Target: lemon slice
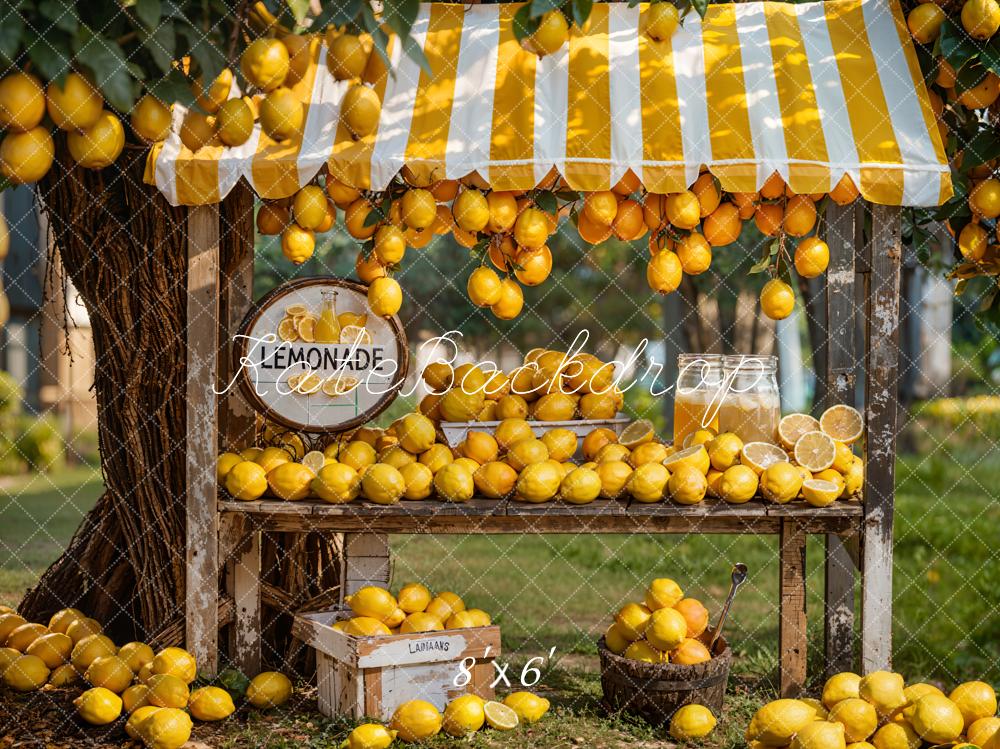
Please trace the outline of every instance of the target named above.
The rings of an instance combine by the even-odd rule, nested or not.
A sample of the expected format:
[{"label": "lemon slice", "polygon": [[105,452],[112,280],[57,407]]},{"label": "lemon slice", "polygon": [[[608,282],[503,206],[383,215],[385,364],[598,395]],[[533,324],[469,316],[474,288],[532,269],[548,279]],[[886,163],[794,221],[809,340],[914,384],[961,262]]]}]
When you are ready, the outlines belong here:
[{"label": "lemon slice", "polygon": [[810,415],[801,413],[795,413],[784,416],[780,421],[778,427],[778,436],[782,446],[787,450],[792,450],[800,437],[807,432],[820,430],[820,424],[818,420]]},{"label": "lemon slice", "polygon": [[500,702],[494,701],[488,701],[482,706],[488,726],[497,730],[511,730],[517,727],[519,722],[517,713],[510,707]]},{"label": "lemon slice", "polygon": [[707,451],[703,444],[699,444],[676,452],[664,459],[663,464],[673,474],[681,465],[691,465],[699,471],[706,476],[711,464]]},{"label": "lemon slice", "polygon": [[337,315],[338,322],[342,329],[346,327],[354,325],[354,326],[365,327],[367,320],[368,314],[352,312],[344,312]]},{"label": "lemon slice", "polygon": [[295,318],[296,322],[296,329],[299,336],[303,341],[311,343],[315,341],[314,329],[315,331],[316,318],[308,315]]},{"label": "lemon slice", "polygon": [[320,469],[323,468],[326,463],[326,457],[322,451],[314,450],[309,452],[302,458],[301,463],[312,470],[314,474],[319,472]]},{"label": "lemon slice", "polygon": [[706,444],[719,435],[714,429],[707,427],[696,430],[688,435],[683,439],[682,447],[685,448],[701,444]]},{"label": "lemon slice", "polygon": [[776,445],[764,442],[751,442],[744,445],[741,455],[741,463],[749,467],[759,475],[770,466],[779,462],[786,462],[788,458],[786,452]]},{"label": "lemon slice", "polygon": [[859,439],[862,435],[864,426],[861,414],[855,409],[849,406],[841,404],[829,408],[820,416],[820,430],[837,441],[847,444],[851,444]]},{"label": "lemon slice", "polygon": [[356,344],[365,345],[369,345],[373,342],[371,335],[364,327],[356,325],[347,325],[342,328],[339,341],[342,344],[347,344],[352,345]]},{"label": "lemon slice", "polygon": [[320,390],[322,385],[322,379],[314,372],[303,373],[296,386],[296,391],[302,394],[306,395],[314,393]]},{"label": "lemon slice", "polygon": [[836,457],[836,445],[831,437],[821,431],[810,431],[801,436],[796,443],[794,449],[794,457],[797,463],[813,473],[817,473],[831,467]]},{"label": "lemon slice", "polygon": [[299,382],[306,373],[297,373],[290,375],[287,379],[287,385],[289,389],[293,391],[297,390],[298,384]]},{"label": "lemon slice", "polygon": [[289,317],[296,317],[308,314],[308,308],[303,304],[293,304],[285,308],[285,314]]},{"label": "lemon slice", "polygon": [[298,340],[298,333],[295,320],[289,317],[286,317],[279,323],[277,331],[278,336],[282,341],[291,342]]},{"label": "lemon slice", "polygon": [[642,444],[652,441],[654,436],[654,427],[651,421],[645,419],[641,419],[631,423],[624,428],[619,438],[619,443],[627,448],[632,449]]},{"label": "lemon slice", "polygon": [[824,507],[834,502],[839,496],[841,491],[837,484],[831,481],[815,479],[810,479],[803,482],[802,489],[802,494],[805,500],[810,504],[817,507]]},{"label": "lemon slice", "polygon": [[338,374],[332,376],[322,383],[322,392],[331,397],[336,397],[348,394],[358,386],[360,381],[355,377]]}]

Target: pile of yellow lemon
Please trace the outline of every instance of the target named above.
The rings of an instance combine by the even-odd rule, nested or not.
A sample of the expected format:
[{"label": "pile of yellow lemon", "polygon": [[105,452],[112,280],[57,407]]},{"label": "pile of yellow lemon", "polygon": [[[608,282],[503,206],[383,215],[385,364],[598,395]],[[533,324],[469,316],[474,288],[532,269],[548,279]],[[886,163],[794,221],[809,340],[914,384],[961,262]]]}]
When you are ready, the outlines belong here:
[{"label": "pile of yellow lemon", "polygon": [[708,640],[709,611],[698,599],[685,597],[681,587],[671,578],[656,578],[649,583],[642,602],[629,602],[618,611],[604,635],[604,643],[608,650],[629,659],[652,663],[672,663],[680,665],[693,665],[710,661],[712,656],[707,646]]},{"label": "pile of yellow lemon", "polygon": [[434,594],[425,586],[419,583],[412,582],[404,585],[394,597],[390,591],[378,586],[365,586],[345,599],[354,616],[336,622],[332,628],[353,636],[380,636],[488,626],[492,623],[488,613],[478,608],[467,609],[464,600],[452,591],[444,591]]},{"label": "pile of yellow lemon", "polygon": [[588,352],[570,355],[565,352],[535,348],[526,354],[522,364],[506,373],[497,369],[488,372],[475,364],[464,364],[454,368],[441,360],[424,366],[422,377],[432,392],[421,401],[419,410],[433,420],[454,422],[475,421],[491,421],[516,418],[547,422],[581,419],[588,420],[607,420],[615,418],[623,404],[623,392],[615,386],[613,363],[606,363]]},{"label": "pile of yellow lemon", "polygon": [[922,682],[906,685],[902,674],[878,670],[865,676],[847,672],[834,675],[825,684],[820,698],[780,699],[766,704],[753,716],[745,735],[751,749],[782,747],[798,749],[917,749],[923,745],[950,745],[991,749],[1000,746],[1000,720],[997,716],[997,698],[993,687],[983,681],[971,681],[958,685],[947,695],[936,686]]},{"label": "pile of yellow lemon", "polygon": [[515,729],[518,725],[535,723],[543,717],[550,707],[550,701],[525,690],[509,694],[502,702],[484,699],[474,694],[463,695],[450,701],[442,713],[435,705],[423,700],[411,700],[402,704],[395,710],[387,727],[377,723],[365,723],[354,728],[342,745],[345,749],[386,749],[397,738],[406,743],[422,742],[435,736],[442,731],[453,737],[469,737],[485,726],[502,731]]},{"label": "pile of yellow lemon", "polygon": [[[117,720],[123,713],[129,716],[124,728],[129,736],[157,749],[177,749],[190,738],[193,718],[203,721],[224,720],[236,710],[230,692],[215,686],[189,688],[198,676],[195,657],[182,648],[168,647],[155,653],[147,643],[131,642],[118,647],[105,635],[101,624],[74,608],[63,609],[54,614],[47,624],[31,623],[7,607],[0,607],[0,676],[7,687],[22,693],[39,689],[70,687],[82,681],[90,686],[74,700],[80,719],[94,725],[107,725]],[[288,678],[278,672],[265,672],[255,677],[247,688],[246,699],[257,708],[263,709],[283,704],[291,696],[292,686]]]}]

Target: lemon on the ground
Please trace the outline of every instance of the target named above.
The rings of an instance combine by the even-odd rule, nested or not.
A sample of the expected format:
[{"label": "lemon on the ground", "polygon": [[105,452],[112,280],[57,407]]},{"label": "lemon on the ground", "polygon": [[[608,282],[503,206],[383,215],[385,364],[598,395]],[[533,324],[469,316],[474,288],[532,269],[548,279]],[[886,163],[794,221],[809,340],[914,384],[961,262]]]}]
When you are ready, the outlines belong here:
[{"label": "lemon on the ground", "polygon": [[761,494],[767,499],[772,502],[783,504],[791,501],[797,497],[802,487],[803,479],[802,475],[797,468],[785,461],[769,465],[760,476],[759,485]]},{"label": "lemon on the ground", "polygon": [[389,317],[395,315],[401,307],[402,301],[402,292],[398,282],[394,279],[386,277],[377,278],[369,285],[367,295],[369,306],[373,313],[382,317]]},{"label": "lemon on the ground", "polygon": [[193,717],[202,721],[216,721],[225,719],[235,712],[235,706],[229,693],[222,688],[211,686],[207,686],[198,689],[191,693],[188,708]]},{"label": "lemon on the ground", "polygon": [[78,713],[83,720],[93,725],[106,725],[115,721],[121,714],[123,704],[121,698],[116,694],[105,688],[97,687],[85,691],[73,701]]},{"label": "lemon on the ground", "polygon": [[490,727],[499,730],[511,730],[517,727],[519,721],[517,713],[513,709],[502,703],[494,701],[489,701],[484,704],[484,710],[486,721]]},{"label": "lemon on the ground", "polygon": [[281,706],[290,699],[293,689],[292,684],[288,677],[278,671],[261,672],[251,680],[246,692],[246,700],[259,709],[266,709]]},{"label": "lemon on the ground", "polygon": [[445,501],[458,502],[465,502],[471,499],[476,491],[473,476],[473,472],[464,465],[456,461],[445,466],[436,473],[433,480],[435,490],[438,496]]},{"label": "lemon on the ground", "polygon": [[627,648],[631,641],[626,637],[617,622],[613,622],[606,631],[604,636],[605,644],[610,651],[616,654],[622,654]]},{"label": "lemon on the ground", "polygon": [[442,728],[443,716],[433,704],[423,700],[411,700],[398,705],[391,718],[389,727],[396,732],[399,739],[406,742],[415,742],[424,740],[438,734]]},{"label": "lemon on the ground", "polygon": [[768,467],[775,463],[788,461],[788,457],[785,451],[775,445],[764,442],[751,442],[744,445],[741,455],[741,463],[751,468],[759,475]]},{"label": "lemon on the ground", "polygon": [[908,722],[895,722],[891,721],[882,725],[871,739],[871,744],[877,749],[919,749],[923,742],[919,736]]},{"label": "lemon on the ground", "polygon": [[121,695],[124,712],[131,714],[141,707],[149,705],[149,687],[145,684],[136,684],[124,690]]},{"label": "lemon on the ground", "polygon": [[681,613],[672,608],[660,608],[652,611],[643,633],[646,639],[651,645],[659,650],[667,652],[671,651],[683,642],[687,634],[686,621]]},{"label": "lemon on the ground", "polygon": [[178,749],[186,743],[190,737],[193,725],[190,716],[181,708],[163,708],[151,713],[149,717],[139,723],[136,728],[139,735],[147,749]]},{"label": "lemon on the ground", "polygon": [[859,439],[863,433],[864,423],[861,415],[855,408],[842,404],[838,404],[827,409],[820,417],[820,430],[835,440],[850,445]]},{"label": "lemon on the ground", "polygon": [[22,655],[20,652],[12,648],[6,647],[0,647],[0,675],[2,675],[4,669],[12,662]]},{"label": "lemon on the ground", "polygon": [[49,669],[54,669],[67,661],[73,648],[73,643],[69,636],[62,633],[50,631],[42,635],[29,644],[24,651],[27,655],[35,655],[41,658]]},{"label": "lemon on the ground", "polygon": [[843,724],[845,731],[845,740],[850,743],[867,740],[876,730],[879,722],[877,713],[874,707],[866,701],[856,697],[851,697],[839,701],[830,708],[828,719],[832,722],[837,722]]},{"label": "lemon on the ground", "polygon": [[830,709],[839,702],[851,698],[858,698],[861,676],[852,672],[841,672],[830,677],[824,684],[821,699],[824,706]]},{"label": "lemon on the ground", "polygon": [[537,503],[546,501],[555,497],[560,488],[563,477],[562,472],[552,460],[544,460],[526,466],[520,473],[515,487],[517,497],[525,501]]},{"label": "lemon on the ground", "polygon": [[663,463],[671,473],[676,473],[681,466],[689,466],[699,471],[703,476],[706,475],[711,465],[710,459],[707,450],[703,444],[697,444],[686,448],[670,455]]},{"label": "lemon on the ground", "polygon": [[779,699],[766,704],[754,714],[745,732],[745,737],[748,742],[759,742],[766,746],[777,747],[788,746],[797,733],[816,719],[816,709],[801,701],[793,699]]},{"label": "lemon on the ground", "polygon": [[[73,684],[78,680],[79,676],[75,668],[71,664],[67,663],[57,667],[51,671],[49,679],[49,684],[57,688],[69,686]],[[0,674],[2,674],[2,661],[0,661]]]},{"label": "lemon on the ground", "polygon": [[354,728],[342,744],[342,749],[388,749],[396,737],[396,733],[377,723],[365,723]]},{"label": "lemon on the ground", "polygon": [[186,706],[189,698],[190,690],[186,681],[171,673],[153,673],[145,683],[149,690],[147,698],[150,704],[162,707],[182,708]]},{"label": "lemon on the ground", "polygon": [[268,92],[274,90],[284,82],[290,67],[290,59],[287,47],[278,40],[271,38],[259,38],[249,44],[244,51],[240,60],[241,70],[249,82],[263,91]]},{"label": "lemon on the ground", "polygon": [[893,672],[883,671],[875,671],[862,677],[859,683],[859,697],[866,700],[874,706],[881,716],[889,716],[892,712],[906,703],[906,699],[903,692],[904,682],[902,675]]},{"label": "lemon on the ground", "polygon": [[965,725],[962,712],[956,704],[949,699],[939,695],[929,694],[917,700],[910,715],[910,721],[915,731],[923,740],[935,745],[949,743],[958,740],[962,733]]},{"label": "lemon on the ground", "polygon": [[994,716],[997,711],[997,698],[996,693],[992,686],[982,681],[970,681],[958,685],[948,696],[961,712],[967,729],[979,719]]},{"label": "lemon on the ground", "polygon": [[122,658],[116,656],[106,656],[95,659],[88,667],[84,676],[87,682],[96,687],[104,687],[117,694],[123,692],[133,680],[134,674]]},{"label": "lemon on the ground", "polygon": [[27,623],[19,625],[7,635],[5,645],[24,653],[30,645],[43,636],[49,633],[48,627],[43,624],[37,623]]},{"label": "lemon on the ground", "polygon": [[473,733],[481,728],[485,722],[485,714],[483,710],[484,700],[476,695],[472,694],[467,694],[450,701],[446,707],[442,717],[442,729],[451,736],[463,736]]},{"label": "lemon on the ground", "polygon": [[602,484],[599,474],[590,468],[578,467],[570,471],[563,477],[559,490],[559,496],[564,500],[573,504],[585,504],[593,501],[601,494]]},{"label": "lemon on the ground", "polygon": [[659,462],[640,464],[632,473],[627,485],[627,491],[636,501],[647,503],[657,502],[662,499],[668,482],[671,478],[670,472]]},{"label": "lemon on the ground", "polygon": [[[670,721],[668,731],[673,738],[679,741],[687,741],[703,738],[709,735],[716,726],[717,721],[711,710],[701,704],[686,704],[675,712]],[[659,3],[663,5],[667,3]]]},{"label": "lemon on the ground", "polygon": [[195,657],[183,648],[175,647],[166,647],[155,655],[152,664],[152,670],[154,674],[170,674],[179,678],[188,684],[194,681],[197,675],[197,667]]},{"label": "lemon on the ground", "polygon": [[[633,470],[624,460],[611,459],[599,462],[595,470],[602,483],[601,496],[607,499],[615,499],[621,496],[625,491]],[[624,449],[628,449],[618,445]]]},{"label": "lemon on the ground", "polygon": [[690,464],[682,463],[670,476],[668,483],[668,490],[672,499],[680,504],[691,505],[702,501],[707,493],[708,487],[706,474]]},{"label": "lemon on the ground", "polygon": [[477,491],[488,498],[498,499],[507,495],[513,490],[518,478],[517,472],[505,462],[491,461],[480,466],[473,474],[474,481]]},{"label": "lemon on the ground", "polygon": [[106,636],[99,634],[94,634],[81,638],[74,646],[70,656],[70,661],[77,670],[83,673],[92,662],[98,658],[117,654],[114,643]]},{"label": "lemon on the ground", "polygon": [[142,723],[154,713],[162,708],[151,705],[144,705],[138,708],[129,716],[124,728],[127,735],[131,738],[136,739],[140,738],[139,727]]},{"label": "lemon on the ground", "polygon": [[669,662],[668,654],[653,647],[650,643],[645,640],[637,640],[628,645],[622,655],[626,658],[649,663],[664,663]]},{"label": "lemon on the ground", "polygon": [[793,413],[782,417],[778,426],[778,440],[786,450],[792,450],[800,437],[807,432],[820,430],[820,422],[810,415],[801,413]]},{"label": "lemon on the ground", "polygon": [[737,464],[725,470],[720,478],[718,492],[720,497],[727,502],[739,504],[749,501],[756,495],[759,483],[758,473],[747,465]]},{"label": "lemon on the ground", "polygon": [[15,184],[24,184],[38,182],[49,170],[54,160],[55,148],[51,133],[43,126],[39,126],[24,132],[10,131],[0,143],[0,174]]},{"label": "lemon on the ground", "polygon": [[49,680],[50,670],[43,660],[35,655],[26,654],[13,659],[3,672],[2,678],[5,685],[13,690],[21,692],[34,691],[44,685]]},{"label": "lemon on the ground", "polygon": [[525,723],[534,723],[541,719],[551,706],[549,700],[527,691],[516,691],[504,697],[503,703],[512,709],[517,713],[519,721]]},{"label": "lemon on the ground", "polygon": [[814,474],[832,467],[837,454],[836,444],[832,438],[822,431],[811,431],[802,435],[795,444],[793,452],[796,462]]},{"label": "lemon on the ground", "polygon": [[652,614],[652,610],[644,604],[629,602],[622,607],[615,615],[615,621],[618,626],[620,634],[630,642],[641,639],[644,635]]}]

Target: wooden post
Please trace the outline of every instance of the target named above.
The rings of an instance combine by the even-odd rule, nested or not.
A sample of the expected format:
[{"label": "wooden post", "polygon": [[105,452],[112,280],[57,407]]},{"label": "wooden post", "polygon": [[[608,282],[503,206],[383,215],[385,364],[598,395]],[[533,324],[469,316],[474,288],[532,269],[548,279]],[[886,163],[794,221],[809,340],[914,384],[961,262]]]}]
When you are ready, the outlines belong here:
[{"label": "wooden post", "polygon": [[[826,278],[826,324],[825,328],[826,364],[826,401],[823,408],[839,403],[853,405],[857,360],[855,346],[855,205],[840,206],[833,204],[826,211],[826,240],[830,248],[830,262]],[[854,563],[842,537],[830,533],[825,540],[825,602],[824,629],[826,676],[851,669],[853,661],[854,609]]]},{"label": "wooden post", "polygon": [[780,695],[784,697],[795,697],[800,694],[806,682],[807,668],[806,565],[806,546],[807,536],[803,527],[793,519],[782,520],[780,539],[780,614],[779,629]]},{"label": "wooden post", "polygon": [[351,533],[344,536],[344,569],[341,576],[341,601],[346,596],[352,594],[362,587],[369,585],[388,586],[390,579],[390,552],[388,535],[377,533]]},{"label": "wooden post", "polygon": [[235,610],[233,633],[233,657],[236,667],[249,676],[253,676],[260,672],[262,643],[261,598],[261,534],[259,530],[252,529],[233,566],[233,595]]},{"label": "wooden post", "polygon": [[899,207],[872,206],[872,238],[869,246],[870,272],[866,282],[866,351],[864,516],[861,544],[862,578],[861,612],[862,618],[861,666],[863,674],[891,666],[894,479],[896,453],[897,407],[898,329],[901,253]]},{"label": "wooden post", "polygon": [[218,645],[218,577],[219,571],[216,469],[217,419],[215,388],[218,370],[219,218],[218,205],[190,208],[187,217],[188,255],[187,290],[187,367],[186,418],[187,422],[186,467],[186,550],[185,633],[187,647],[196,658],[200,671],[213,676],[217,669]]}]

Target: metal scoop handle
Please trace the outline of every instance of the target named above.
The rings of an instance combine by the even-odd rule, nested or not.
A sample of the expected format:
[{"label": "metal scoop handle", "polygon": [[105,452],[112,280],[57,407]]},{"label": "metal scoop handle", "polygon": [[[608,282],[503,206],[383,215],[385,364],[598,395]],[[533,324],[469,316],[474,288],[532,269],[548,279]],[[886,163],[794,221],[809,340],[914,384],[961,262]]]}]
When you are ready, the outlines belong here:
[{"label": "metal scoop handle", "polygon": [[709,647],[709,652],[714,654],[715,650],[715,646],[721,635],[730,608],[735,596],[737,590],[746,580],[748,576],[748,569],[746,565],[742,563],[737,563],[732,569],[730,590],[716,626]]}]

